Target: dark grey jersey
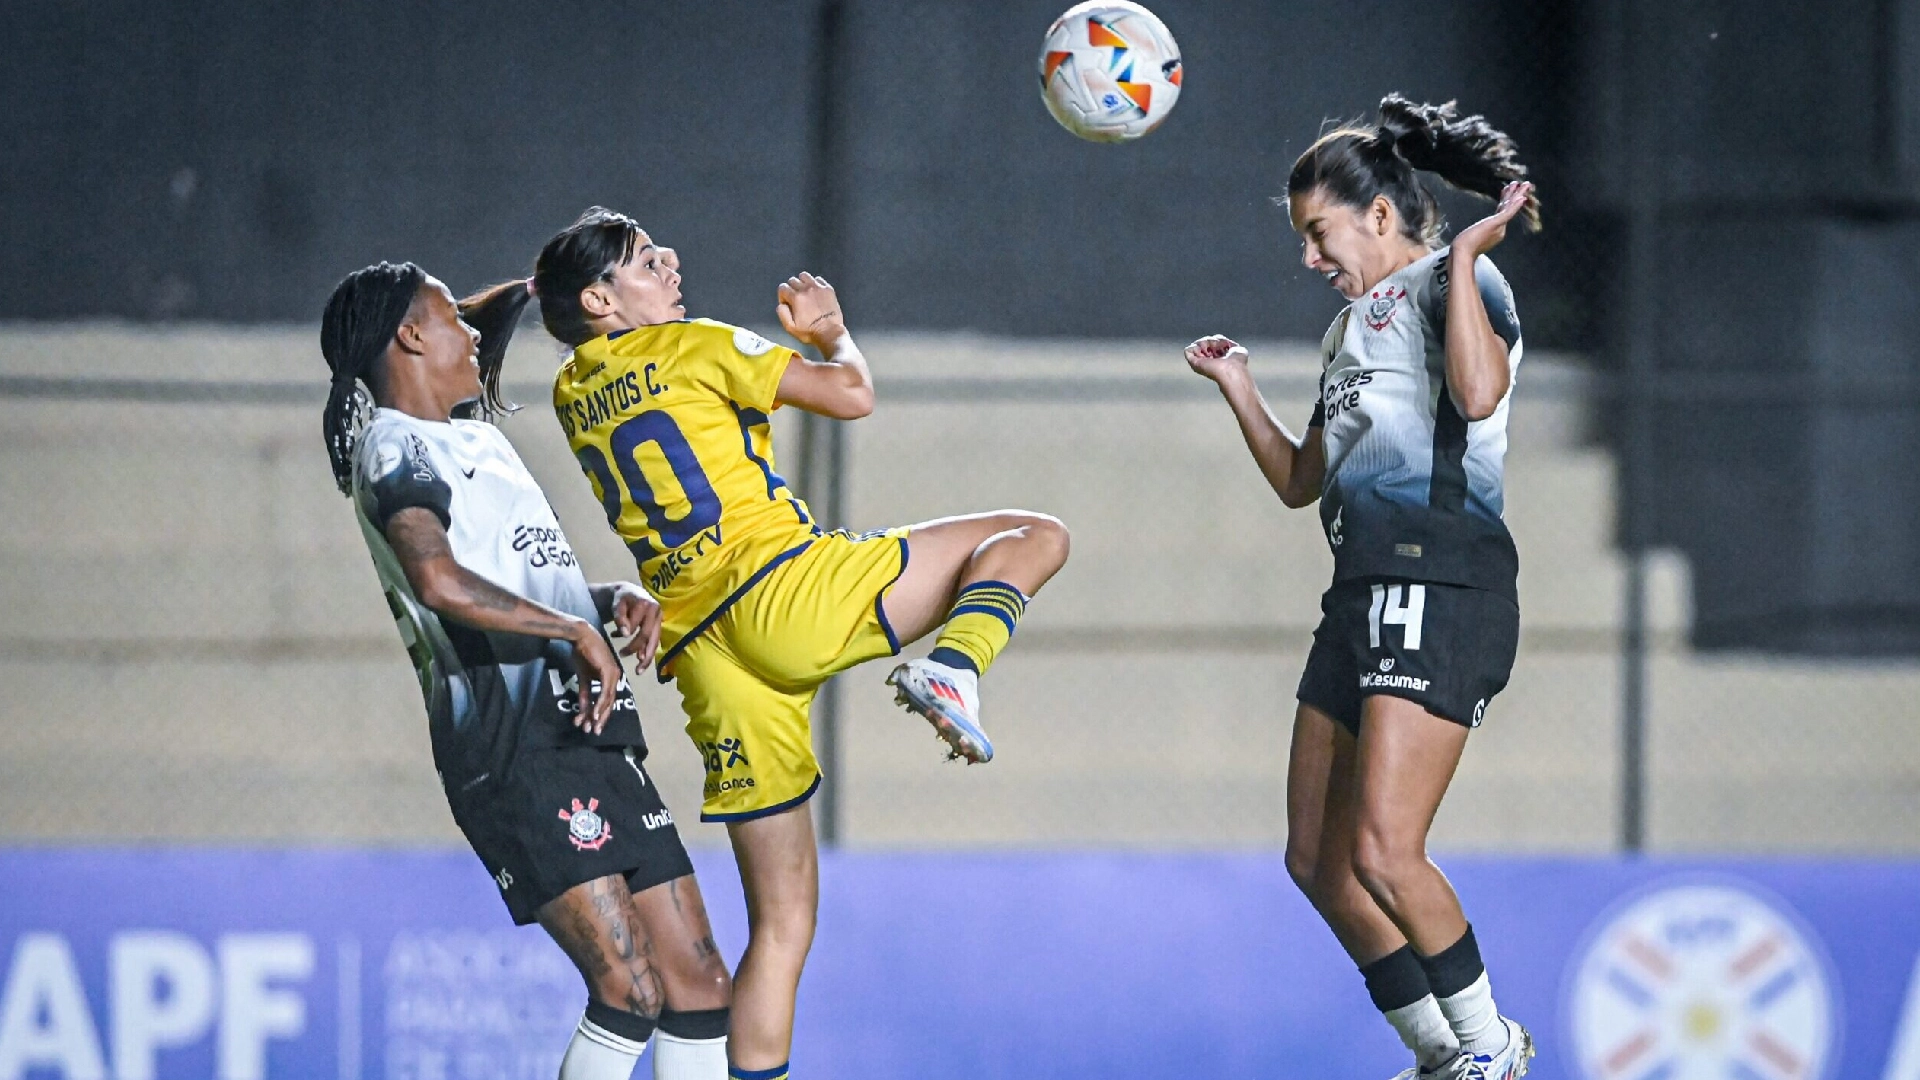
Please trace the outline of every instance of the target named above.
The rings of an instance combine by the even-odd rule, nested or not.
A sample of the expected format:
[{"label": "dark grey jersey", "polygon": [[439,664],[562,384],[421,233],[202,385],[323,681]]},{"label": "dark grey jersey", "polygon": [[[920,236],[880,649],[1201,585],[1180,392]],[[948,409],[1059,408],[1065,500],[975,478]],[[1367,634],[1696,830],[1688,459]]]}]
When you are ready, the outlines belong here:
[{"label": "dark grey jersey", "polygon": [[[1504,521],[1503,468],[1511,391],[1487,419],[1468,424],[1453,404],[1445,379],[1445,327],[1450,254],[1443,248],[1378,282],[1337,317],[1323,342],[1321,391],[1327,471],[1321,505],[1322,524],[1335,557],[1335,579],[1400,578],[1480,588],[1517,600],[1517,553]],[[1480,257],[1473,274],[1494,329],[1507,344],[1509,369],[1516,372],[1523,352],[1520,331],[1509,287],[1490,260]]]},{"label": "dark grey jersey", "polygon": [[477,421],[431,422],[379,408],[355,447],[354,500],[362,531],[425,697],[436,764],[450,793],[506,776],[519,748],[598,744],[645,748],[632,695],[622,679],[615,708],[601,735],[589,736],[571,724],[581,702],[572,645],[564,641],[473,629],[441,618],[417,599],[383,531],[392,515],[413,506],[431,511],[446,528],[454,558],[464,568],[513,593],[599,625],[601,621],[587,583],[545,497],[504,435],[491,424]]}]

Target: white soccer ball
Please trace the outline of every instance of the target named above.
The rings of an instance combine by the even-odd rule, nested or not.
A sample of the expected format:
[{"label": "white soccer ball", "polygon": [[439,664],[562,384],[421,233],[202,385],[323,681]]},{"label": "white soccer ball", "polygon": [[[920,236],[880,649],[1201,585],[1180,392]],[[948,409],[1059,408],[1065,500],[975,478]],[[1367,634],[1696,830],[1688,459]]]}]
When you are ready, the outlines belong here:
[{"label": "white soccer ball", "polygon": [[1071,7],[1048,29],[1038,62],[1042,98],[1054,118],[1071,133],[1089,141],[1118,142],[1140,138],[1164,121],[1178,98],[1184,73],[1176,43],[1164,24],[1144,6],[1122,0],[1094,0]]}]

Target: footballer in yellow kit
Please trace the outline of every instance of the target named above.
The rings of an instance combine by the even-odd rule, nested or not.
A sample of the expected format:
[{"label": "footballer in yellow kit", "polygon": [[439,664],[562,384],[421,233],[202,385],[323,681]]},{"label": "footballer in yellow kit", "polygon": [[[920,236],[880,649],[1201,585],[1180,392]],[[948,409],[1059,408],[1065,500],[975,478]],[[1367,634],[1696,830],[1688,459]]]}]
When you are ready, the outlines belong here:
[{"label": "footballer in yellow kit", "polygon": [[938,632],[930,653],[894,665],[888,679],[901,706],[927,720],[951,757],[983,764],[994,750],[979,722],[979,681],[1012,637],[1029,601],[1068,558],[1069,534],[1055,517],[1013,509],[946,517],[863,536],[823,529],[776,471],[769,416],[783,405],[843,421],[865,417],[875,408],[872,376],[829,283],[804,272],[777,286],[776,314],[785,333],[820,353],[816,360],[727,324],[685,317],[677,253],[659,245],[630,217],[595,206],[545,244],[524,287],[538,299],[543,326],[574,351],[556,377],[553,404],[572,448],[613,526],[640,563],[642,583],[662,605],[661,677],[673,679],[707,770],[703,819],[725,821],[747,901],[748,941],[735,976],[727,1056],[732,1075],[774,1080],[787,1078],[796,995],[818,914],[818,850],[806,801],[822,781],[811,743],[809,708],[820,683],[837,672]]},{"label": "footballer in yellow kit", "polygon": [[770,422],[781,377],[797,353],[743,329],[701,318],[638,327],[594,338],[578,347],[556,375],[553,407],[612,525],[634,554],[646,587],[663,607],[660,678],[674,678],[682,689],[690,736],[703,754],[707,770],[703,820],[726,821],[777,811],[811,796],[821,778],[811,745],[808,709],[820,683],[838,671],[900,650],[878,601],[906,565],[905,528],[861,537],[825,532],[775,469]]}]

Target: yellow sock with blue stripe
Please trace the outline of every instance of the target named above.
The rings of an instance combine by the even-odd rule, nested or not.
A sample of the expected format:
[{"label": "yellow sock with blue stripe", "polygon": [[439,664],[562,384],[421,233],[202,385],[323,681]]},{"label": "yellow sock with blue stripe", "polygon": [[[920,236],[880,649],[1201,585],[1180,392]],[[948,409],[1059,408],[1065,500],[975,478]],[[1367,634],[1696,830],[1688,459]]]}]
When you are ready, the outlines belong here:
[{"label": "yellow sock with blue stripe", "polygon": [[999,581],[982,581],[965,585],[958,594],[928,659],[952,667],[968,669],[982,675],[1010,640],[1024,612],[1028,598],[1012,585]]}]

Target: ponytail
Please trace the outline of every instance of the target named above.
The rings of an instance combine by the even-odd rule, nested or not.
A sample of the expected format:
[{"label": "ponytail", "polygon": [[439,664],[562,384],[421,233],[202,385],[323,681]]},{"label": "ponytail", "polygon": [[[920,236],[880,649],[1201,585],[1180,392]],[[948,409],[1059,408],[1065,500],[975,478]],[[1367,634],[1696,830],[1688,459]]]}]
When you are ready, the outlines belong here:
[{"label": "ponytail", "polygon": [[323,414],[323,433],[337,488],[344,494],[351,495],[354,445],[373,406],[369,389],[380,362],[428,277],[417,264],[383,262],[349,274],[334,290],[325,308],[321,328],[321,350],[332,374],[329,398]]},{"label": "ponytail", "polygon": [[519,406],[505,399],[500,383],[506,351],[532,295],[532,278],[510,280],[484,289],[458,302],[461,318],[481,335],[477,358],[483,393],[478,403],[477,412],[481,418],[490,419],[517,411]]},{"label": "ponytail", "polygon": [[[1428,171],[1456,189],[1495,200],[1506,184],[1528,177],[1512,139],[1476,114],[1461,119],[1455,102],[1436,105],[1418,104],[1395,92],[1381,100],[1379,124],[1342,127],[1322,135],[1296,161],[1287,179],[1289,198],[1320,187],[1342,204],[1363,208],[1382,195],[1394,204],[1407,237],[1435,248],[1440,244],[1446,224],[1435,200],[1415,172]],[[1531,232],[1541,229],[1540,199],[1531,193],[1521,215]]]}]

